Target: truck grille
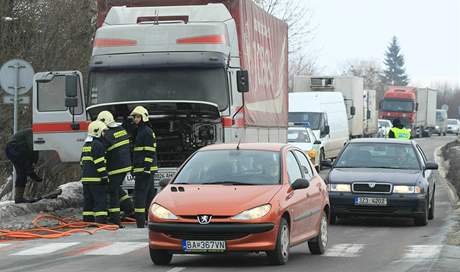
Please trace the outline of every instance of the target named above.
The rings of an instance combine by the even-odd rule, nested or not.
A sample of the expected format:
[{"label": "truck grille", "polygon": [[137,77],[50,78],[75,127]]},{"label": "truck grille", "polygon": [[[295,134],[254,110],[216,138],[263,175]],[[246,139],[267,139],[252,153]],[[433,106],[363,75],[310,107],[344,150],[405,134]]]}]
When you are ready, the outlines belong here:
[{"label": "truck grille", "polygon": [[352,188],[354,193],[391,193],[392,187],[392,185],[388,183],[384,183],[364,182],[361,182],[357,183],[353,183]]}]

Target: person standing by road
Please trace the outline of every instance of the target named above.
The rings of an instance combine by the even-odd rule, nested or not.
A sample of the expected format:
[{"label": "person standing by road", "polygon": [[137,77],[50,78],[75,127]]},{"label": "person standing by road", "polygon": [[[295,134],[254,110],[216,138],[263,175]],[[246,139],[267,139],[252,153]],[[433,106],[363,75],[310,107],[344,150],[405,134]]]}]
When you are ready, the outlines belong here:
[{"label": "person standing by road", "polygon": [[124,192],[120,187],[127,173],[131,171],[132,169],[130,150],[130,141],[128,133],[120,124],[116,123],[111,112],[107,111],[101,111],[96,119],[105,123],[108,129],[105,133],[104,138],[107,143],[107,151],[106,155],[107,163],[107,169],[109,180],[108,190],[109,196],[109,222],[121,226],[120,217],[120,201],[122,197],[124,201],[130,201],[130,199],[125,197]]},{"label": "person standing by road", "polygon": [[411,139],[411,130],[409,129],[405,129],[399,119],[394,119],[392,123],[393,123],[393,127],[389,130],[387,137],[387,138],[391,138],[407,140]]},{"label": "person standing by road", "polygon": [[36,182],[40,182],[43,180],[34,172],[34,166],[37,162],[39,157],[38,151],[33,151],[33,133],[31,128],[27,128],[19,131],[13,135],[12,139],[7,143],[5,151],[7,158],[12,162],[16,172],[15,187],[15,192],[14,199],[15,203],[26,203],[31,201],[24,198],[24,193],[27,182],[27,177],[29,177]]},{"label": "person standing by road", "polygon": [[135,214],[137,226],[139,228],[145,228],[146,212],[146,208],[148,209],[150,203],[154,196],[153,180],[153,176],[158,169],[157,167],[156,146],[156,138],[154,132],[149,126],[149,113],[143,106],[138,106],[129,114],[134,117],[134,121],[137,127],[136,131],[136,135],[134,143],[133,164],[133,171],[135,178]]},{"label": "person standing by road", "polygon": [[83,195],[84,199],[83,216],[83,221],[88,222],[93,222],[105,224],[107,223],[107,189],[108,179],[106,167],[106,148],[102,138],[105,130],[107,130],[107,126],[102,121],[92,121],[88,128],[88,135],[83,146],[80,162],[82,169],[82,174],[81,181],[83,184]]}]

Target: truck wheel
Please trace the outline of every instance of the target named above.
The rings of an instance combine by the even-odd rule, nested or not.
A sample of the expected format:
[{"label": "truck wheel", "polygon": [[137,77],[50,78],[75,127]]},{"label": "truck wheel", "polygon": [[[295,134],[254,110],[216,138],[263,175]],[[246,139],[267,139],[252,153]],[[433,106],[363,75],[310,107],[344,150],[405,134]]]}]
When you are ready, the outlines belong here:
[{"label": "truck wheel", "polygon": [[443,136],[446,136],[448,134],[445,132],[444,131]]},{"label": "truck wheel", "polygon": [[287,262],[289,258],[290,236],[289,226],[285,218],[281,218],[281,220],[278,232],[275,250],[267,252],[267,256],[270,264],[275,265],[283,265]]},{"label": "truck wheel", "polygon": [[328,221],[327,215],[323,210],[323,213],[320,220],[320,226],[318,234],[316,237],[308,241],[308,246],[311,253],[315,255],[323,254],[325,251],[327,246],[328,238],[328,225],[327,221]]},{"label": "truck wheel", "polygon": [[155,250],[150,248],[150,255],[152,262],[156,265],[167,265],[171,262],[172,258],[172,254],[165,250]]}]

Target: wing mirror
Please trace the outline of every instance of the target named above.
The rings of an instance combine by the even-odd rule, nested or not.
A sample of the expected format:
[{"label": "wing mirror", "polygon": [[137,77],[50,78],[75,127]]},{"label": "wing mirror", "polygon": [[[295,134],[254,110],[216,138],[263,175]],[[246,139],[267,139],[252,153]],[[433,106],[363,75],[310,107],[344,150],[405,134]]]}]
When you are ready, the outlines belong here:
[{"label": "wing mirror", "polygon": [[425,169],[428,170],[437,170],[438,168],[438,164],[433,162],[427,162],[425,166]]},{"label": "wing mirror", "polygon": [[322,161],[321,162],[321,167],[330,168],[332,168],[333,164],[331,160],[324,160]]},{"label": "wing mirror", "polygon": [[247,70],[239,70],[241,71],[237,71],[237,88],[238,92],[243,93],[248,92],[249,90],[249,74]]},{"label": "wing mirror", "polygon": [[163,188],[167,186],[170,182],[171,180],[168,178],[164,178],[160,180],[159,184],[161,188]]},{"label": "wing mirror", "polygon": [[310,184],[308,180],[300,178],[296,180],[291,184],[291,188],[294,190],[303,189],[308,188]]}]

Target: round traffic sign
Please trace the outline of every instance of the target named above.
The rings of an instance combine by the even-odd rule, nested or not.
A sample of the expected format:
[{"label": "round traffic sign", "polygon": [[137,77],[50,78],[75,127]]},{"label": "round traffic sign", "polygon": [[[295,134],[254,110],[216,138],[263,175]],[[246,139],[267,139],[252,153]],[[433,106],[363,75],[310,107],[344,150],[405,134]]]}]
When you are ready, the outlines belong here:
[{"label": "round traffic sign", "polygon": [[18,91],[18,95],[22,95],[26,93],[31,89],[33,81],[34,71],[30,63],[26,61],[19,59],[12,59],[3,64],[0,70],[0,85],[2,89],[6,92],[11,95],[15,94],[16,88]]}]

